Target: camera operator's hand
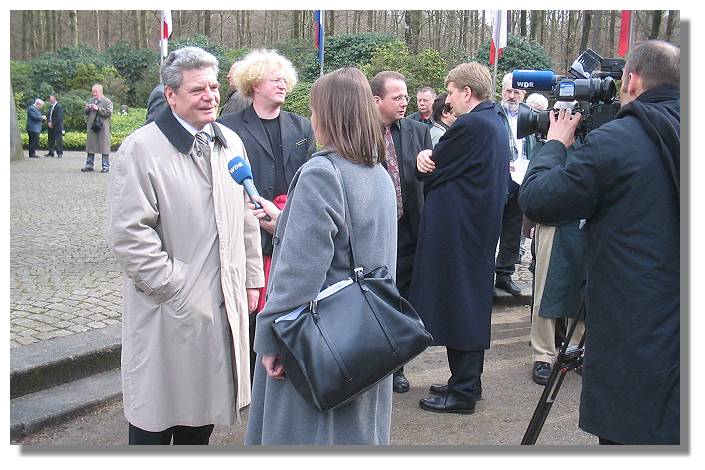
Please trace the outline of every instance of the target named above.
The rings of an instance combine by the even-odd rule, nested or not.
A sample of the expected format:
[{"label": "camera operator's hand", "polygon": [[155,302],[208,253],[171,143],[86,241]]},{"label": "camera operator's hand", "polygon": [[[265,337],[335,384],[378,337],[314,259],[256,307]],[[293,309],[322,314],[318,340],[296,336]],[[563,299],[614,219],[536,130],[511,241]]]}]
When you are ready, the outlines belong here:
[{"label": "camera operator's hand", "polygon": [[572,116],[570,109],[561,109],[556,117],[554,112],[549,112],[550,126],[547,135],[547,141],[554,140],[558,140],[564,144],[567,149],[575,143],[575,131],[581,118],[581,114],[578,112]]}]

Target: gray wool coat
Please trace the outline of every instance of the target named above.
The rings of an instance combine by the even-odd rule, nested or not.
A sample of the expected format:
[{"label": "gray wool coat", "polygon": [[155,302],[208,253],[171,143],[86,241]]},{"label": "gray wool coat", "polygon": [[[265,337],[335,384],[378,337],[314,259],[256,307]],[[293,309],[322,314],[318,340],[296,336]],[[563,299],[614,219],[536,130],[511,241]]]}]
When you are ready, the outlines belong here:
[{"label": "gray wool coat", "polygon": [[[258,314],[254,349],[258,353],[245,444],[252,445],[322,445],[358,444],[362,445],[389,444],[392,401],[392,378],[388,377],[347,405],[325,413],[320,412],[302,398],[287,379],[279,380],[269,378],[261,362],[261,356],[279,354],[279,347],[270,327],[276,318],[312,300],[323,288],[351,276],[348,236],[344,214],[343,188],[332,164],[319,152],[300,168],[290,184],[287,204],[279,218],[274,237],[273,261],[265,309]],[[395,193],[391,178],[380,164],[370,167],[353,163],[336,154],[335,159],[345,184],[358,259],[357,263],[367,271],[386,264],[391,274],[396,272],[396,250],[397,230]]]},{"label": "gray wool coat", "polygon": [[[96,101],[99,109],[96,111],[91,110],[86,112],[87,116],[87,130],[86,153],[93,154],[99,154],[106,155],[110,153],[111,145],[111,118],[113,111],[113,102],[104,96],[102,96]],[[91,127],[99,114],[103,123],[103,128],[97,132],[92,130]],[[93,104],[96,100],[92,97],[86,104]]]}]

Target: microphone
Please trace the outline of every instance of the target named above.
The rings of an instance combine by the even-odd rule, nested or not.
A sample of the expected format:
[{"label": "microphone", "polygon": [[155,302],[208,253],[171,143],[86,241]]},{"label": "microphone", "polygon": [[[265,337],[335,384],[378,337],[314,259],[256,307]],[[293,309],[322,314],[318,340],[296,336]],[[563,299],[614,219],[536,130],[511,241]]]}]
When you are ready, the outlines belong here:
[{"label": "microphone", "polygon": [[559,77],[549,70],[514,70],[512,73],[512,88],[546,91],[552,91],[555,85],[558,81]]},{"label": "microphone", "polygon": [[[240,156],[236,156],[228,162],[228,172],[235,182],[243,186],[250,200],[255,207],[255,209],[262,209],[262,205],[255,200],[255,196],[260,196],[253,182],[253,178],[250,165]],[[267,214],[263,219],[271,222],[271,217]]]}]

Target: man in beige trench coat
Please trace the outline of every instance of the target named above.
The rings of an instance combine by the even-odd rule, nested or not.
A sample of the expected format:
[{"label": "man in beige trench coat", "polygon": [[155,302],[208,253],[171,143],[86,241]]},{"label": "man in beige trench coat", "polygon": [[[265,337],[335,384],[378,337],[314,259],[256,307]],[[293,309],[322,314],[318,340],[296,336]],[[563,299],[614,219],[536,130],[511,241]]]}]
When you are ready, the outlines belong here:
[{"label": "man in beige trench coat", "polygon": [[122,144],[114,160],[110,188],[107,234],[110,247],[125,272],[123,308],[122,384],[125,415],[129,423],[129,444],[182,444],[207,444],[214,424],[229,425],[239,418],[239,410],[250,403],[248,315],[257,305],[259,290],[264,283],[258,221],[248,209],[243,189],[230,178],[226,163],[235,156],[247,157],[241,140],[235,133],[216,123],[219,100],[216,58],[199,48],[188,47],[172,52],[163,63],[161,73],[169,106],[152,122],[135,131]]}]

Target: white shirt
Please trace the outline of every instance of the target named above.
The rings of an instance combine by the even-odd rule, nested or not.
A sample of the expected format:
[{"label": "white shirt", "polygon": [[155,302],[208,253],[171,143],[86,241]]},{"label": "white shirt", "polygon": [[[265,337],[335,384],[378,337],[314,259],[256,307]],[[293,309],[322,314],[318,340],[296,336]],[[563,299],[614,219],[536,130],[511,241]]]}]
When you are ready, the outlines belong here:
[{"label": "white shirt", "polygon": [[210,123],[203,127],[202,129],[198,130],[189,123],[181,118],[172,110],[173,115],[182,126],[190,133],[195,137],[196,133],[201,131],[206,132],[209,136],[209,145],[212,152],[213,148],[213,138],[214,132]]}]

